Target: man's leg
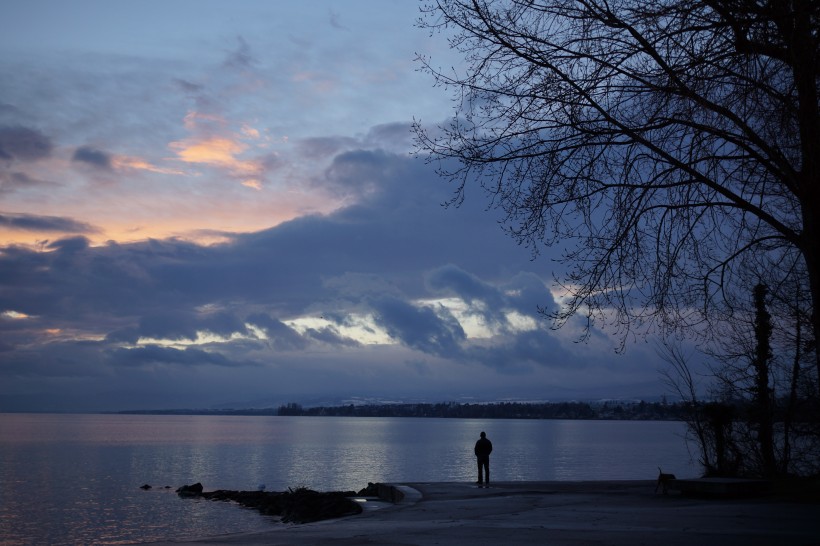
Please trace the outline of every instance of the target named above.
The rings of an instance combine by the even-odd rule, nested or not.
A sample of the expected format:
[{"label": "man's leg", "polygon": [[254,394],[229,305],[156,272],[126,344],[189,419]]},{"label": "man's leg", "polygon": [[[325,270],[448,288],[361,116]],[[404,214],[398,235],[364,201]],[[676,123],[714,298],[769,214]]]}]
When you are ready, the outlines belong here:
[{"label": "man's leg", "polygon": [[480,471],[478,472],[482,473],[482,468],[483,470],[484,484],[489,485],[490,478],[489,469],[489,460],[483,459],[479,464]]},{"label": "man's leg", "polygon": [[478,475],[478,479],[477,483],[480,484],[484,483],[483,482],[483,468],[482,464],[483,464],[481,459],[478,459],[477,462]]}]

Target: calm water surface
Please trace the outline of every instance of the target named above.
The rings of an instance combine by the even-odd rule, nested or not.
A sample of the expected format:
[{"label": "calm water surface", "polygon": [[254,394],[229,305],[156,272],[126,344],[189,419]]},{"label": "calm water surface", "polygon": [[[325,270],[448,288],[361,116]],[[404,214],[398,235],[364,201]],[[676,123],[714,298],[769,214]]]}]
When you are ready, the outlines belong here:
[{"label": "calm water surface", "polygon": [[[263,483],[269,491],[304,486],[319,490],[359,490],[371,482],[475,481],[475,465],[472,447],[482,429],[494,443],[491,472],[495,481],[653,479],[659,466],[682,477],[697,474],[683,440],[684,424],[676,422],[302,417],[68,415],[0,414],[0,544],[108,544],[152,541],[259,530],[276,525],[275,520],[229,504],[178,498],[174,491],[179,485],[201,482],[206,489],[256,489]],[[147,492],[138,488],[146,482],[154,487]]]}]

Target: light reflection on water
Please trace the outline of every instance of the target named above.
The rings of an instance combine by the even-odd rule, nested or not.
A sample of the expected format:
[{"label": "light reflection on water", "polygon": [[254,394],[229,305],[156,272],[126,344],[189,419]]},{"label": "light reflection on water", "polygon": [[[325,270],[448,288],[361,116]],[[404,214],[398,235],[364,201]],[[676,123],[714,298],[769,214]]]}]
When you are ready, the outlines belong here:
[{"label": "light reflection on water", "polygon": [[[495,481],[630,479],[652,479],[659,466],[682,477],[696,474],[682,438],[683,423],[620,421],[475,420],[460,419],[172,416],[0,414],[0,542],[7,544],[99,544],[173,539],[257,530],[275,525],[275,521],[232,505],[180,498],[173,492],[179,485],[200,482],[208,489],[255,489],[262,483],[271,491],[303,486],[319,490],[359,490],[369,482],[472,481],[476,478],[472,447],[482,429],[493,442],[492,475]],[[155,487],[147,492],[138,488],[145,482]]]}]

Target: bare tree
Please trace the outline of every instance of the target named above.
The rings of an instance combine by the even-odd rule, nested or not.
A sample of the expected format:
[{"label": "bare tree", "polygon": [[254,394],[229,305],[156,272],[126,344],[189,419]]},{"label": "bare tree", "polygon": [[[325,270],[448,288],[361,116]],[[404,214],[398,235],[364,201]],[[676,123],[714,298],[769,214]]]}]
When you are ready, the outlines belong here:
[{"label": "bare tree", "polygon": [[732,319],[722,321],[718,326],[718,339],[706,352],[711,355],[711,364],[699,385],[692,371],[692,353],[687,354],[672,341],[666,340],[659,355],[670,364],[663,372],[671,389],[687,404],[688,439],[697,447],[701,464],[706,475],[771,477],[793,475],[815,475],[820,467],[820,433],[816,392],[816,381],[800,350],[802,320],[794,316],[790,325],[781,325],[780,332],[792,331],[793,336],[776,335],[769,308],[775,303],[768,295],[766,285],[757,284],[745,309],[738,309]]},{"label": "bare tree", "polygon": [[689,364],[689,358],[678,345],[667,343],[660,348],[660,356],[669,363],[669,368],[662,372],[671,391],[677,394],[688,406],[688,411],[685,415],[688,435],[687,439],[693,442],[698,450],[698,462],[707,474],[716,474],[723,457],[719,450],[714,427],[711,427],[707,417],[708,413],[700,396],[700,389]]},{"label": "bare tree", "polygon": [[415,124],[418,152],[439,163],[439,172],[457,183],[452,203],[459,204],[470,184],[479,183],[506,213],[506,226],[517,240],[538,252],[540,245],[561,246],[568,273],[559,279],[570,300],[555,316],[558,325],[574,314],[584,313],[590,325],[609,322],[624,339],[637,328],[659,327],[664,333],[683,330],[709,336],[709,322],[731,316],[740,298],[748,298],[750,277],[771,287],[773,300],[795,303],[789,287],[805,287],[796,315],[809,322],[801,344],[814,354],[815,376],[820,374],[820,360],[815,341],[820,331],[820,313],[814,312],[820,295],[820,110],[818,106],[820,3],[816,0],[662,0],[654,3],[625,0],[436,0],[423,7],[422,27],[451,32],[451,46],[462,52],[468,65],[464,73],[436,68],[431,59],[420,60],[438,83],[455,90],[456,112],[449,124],[432,130]]}]

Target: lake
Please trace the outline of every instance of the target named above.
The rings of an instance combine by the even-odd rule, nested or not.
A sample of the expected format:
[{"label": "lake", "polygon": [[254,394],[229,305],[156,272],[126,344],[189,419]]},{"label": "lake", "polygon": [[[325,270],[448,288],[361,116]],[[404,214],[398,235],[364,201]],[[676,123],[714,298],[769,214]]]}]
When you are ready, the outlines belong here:
[{"label": "lake", "polygon": [[[476,481],[473,445],[483,430],[492,442],[491,471],[493,481],[604,480],[655,479],[658,466],[683,478],[698,475],[684,441],[685,425],[679,422],[637,421],[518,420],[479,420],[475,419],[211,416],[0,414],[0,544],[105,544],[154,541],[261,530],[277,525],[275,520],[231,504],[179,498],[173,491],[183,484],[201,482],[206,490],[223,489],[255,490],[262,484],[270,491],[303,486],[318,490],[359,490],[371,482]],[[152,485],[150,490],[139,489],[145,483]]]}]

